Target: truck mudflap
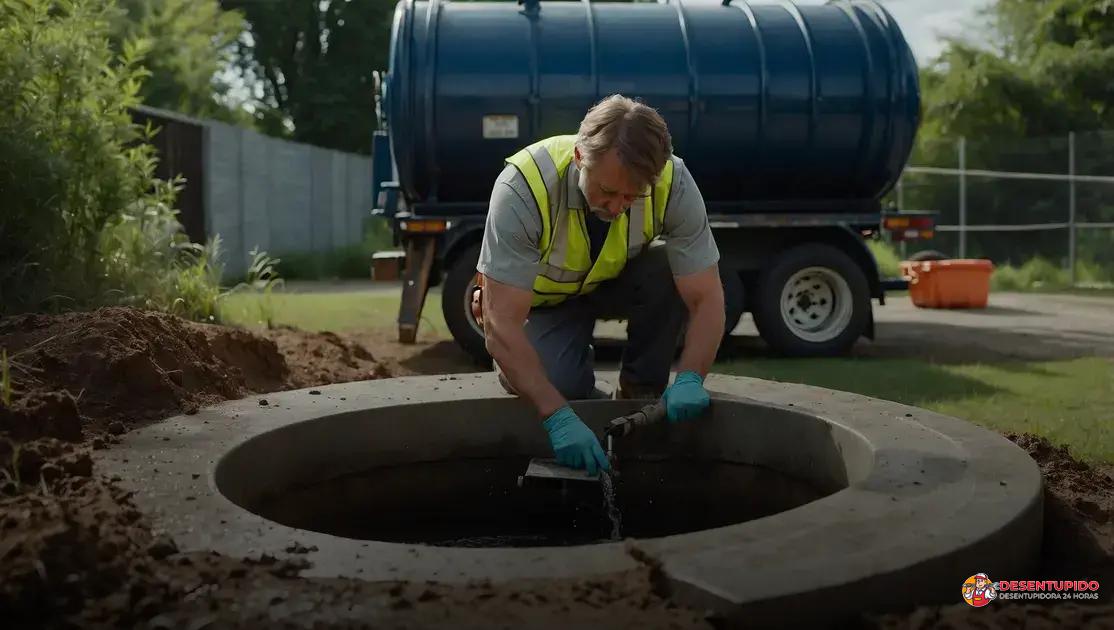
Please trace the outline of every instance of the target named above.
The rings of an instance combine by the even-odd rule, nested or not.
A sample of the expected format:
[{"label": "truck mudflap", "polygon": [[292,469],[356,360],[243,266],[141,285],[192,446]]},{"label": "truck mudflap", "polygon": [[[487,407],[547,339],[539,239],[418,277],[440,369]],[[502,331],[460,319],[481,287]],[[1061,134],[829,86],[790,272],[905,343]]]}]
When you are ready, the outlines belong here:
[{"label": "truck mudflap", "polygon": [[437,240],[437,234],[432,235],[412,236],[406,242],[406,264],[402,279],[402,293],[398,317],[398,339],[400,343],[411,344],[415,342],[421,316],[429,286],[430,274],[433,264]]}]

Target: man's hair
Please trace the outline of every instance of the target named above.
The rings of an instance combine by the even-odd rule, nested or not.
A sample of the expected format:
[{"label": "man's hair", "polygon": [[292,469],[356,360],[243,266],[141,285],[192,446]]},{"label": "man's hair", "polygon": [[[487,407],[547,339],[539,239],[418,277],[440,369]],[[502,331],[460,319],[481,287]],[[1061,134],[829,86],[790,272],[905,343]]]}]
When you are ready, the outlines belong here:
[{"label": "man's hair", "polygon": [[618,160],[629,170],[637,185],[642,186],[654,184],[672,153],[671,137],[665,122],[655,109],[635,100],[617,94],[605,98],[590,109],[581,123],[576,141],[585,167],[590,168],[594,161],[613,148],[617,150]]}]

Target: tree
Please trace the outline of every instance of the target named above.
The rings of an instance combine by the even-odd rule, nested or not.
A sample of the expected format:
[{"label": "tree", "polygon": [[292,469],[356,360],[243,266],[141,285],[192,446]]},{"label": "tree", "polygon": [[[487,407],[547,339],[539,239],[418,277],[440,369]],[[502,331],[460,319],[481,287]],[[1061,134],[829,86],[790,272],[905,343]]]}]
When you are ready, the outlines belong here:
[{"label": "tree", "polygon": [[[950,38],[942,54],[921,70],[924,115],[913,163],[956,166],[956,142],[960,136],[968,139],[966,155],[968,168],[1024,171],[1065,172],[1067,167],[1067,134],[1114,128],[1114,34],[1114,0],[999,0],[983,13],[991,28],[980,30],[989,37],[977,43]],[[968,182],[968,207],[978,214],[973,223],[999,224],[1062,221],[1066,216],[1067,186],[1061,183],[1018,181],[1008,184],[975,179]],[[972,235],[970,253],[999,260],[1022,259],[1035,255],[1060,256],[1066,253],[1066,239],[1061,232],[1034,232],[1009,235]],[[954,182],[906,177],[906,206],[942,210],[944,223],[954,223],[958,192]],[[1079,208],[1088,208],[1091,220],[1110,220],[1114,211],[1105,200],[1107,189],[1078,187]],[[1099,135],[1092,135],[1088,148],[1090,173],[1114,174],[1114,162],[1105,157],[1110,151]],[[1102,246],[1084,253],[1106,264],[1114,264],[1110,246]],[[955,251],[953,234],[938,236],[936,247]]]},{"label": "tree", "polygon": [[979,45],[951,37],[942,54],[922,70],[925,107],[925,135],[977,135],[992,137],[1042,136],[1114,126],[1114,85],[1107,79],[1114,74],[1114,0],[1043,0],[999,0],[983,14],[990,21],[989,40]]},{"label": "tree", "polygon": [[143,65],[150,73],[139,91],[143,104],[167,109],[194,116],[246,124],[252,119],[231,94],[233,86],[222,70],[232,62],[236,43],[244,29],[243,17],[238,13],[222,10],[218,0],[116,0],[111,20],[110,41],[114,50],[120,51],[126,40],[145,39],[148,51]]},{"label": "tree", "polygon": [[256,100],[259,124],[266,132],[321,146],[356,152],[370,152],[371,133],[376,127],[373,102],[373,71],[386,69],[390,34],[390,21],[395,5],[393,0],[276,0],[264,3],[251,0],[221,0],[224,9],[240,11],[246,18],[248,35],[239,44],[239,64],[246,82],[260,85]]}]

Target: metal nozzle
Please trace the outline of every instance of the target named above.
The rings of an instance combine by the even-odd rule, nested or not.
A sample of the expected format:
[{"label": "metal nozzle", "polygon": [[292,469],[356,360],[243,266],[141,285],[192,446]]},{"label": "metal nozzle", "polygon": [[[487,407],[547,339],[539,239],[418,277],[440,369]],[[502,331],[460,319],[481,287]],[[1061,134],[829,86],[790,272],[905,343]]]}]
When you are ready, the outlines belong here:
[{"label": "metal nozzle", "polygon": [[665,418],[664,402],[656,401],[635,412],[612,420],[605,431],[608,437],[617,436],[622,437],[630,434],[634,428],[656,423]]}]

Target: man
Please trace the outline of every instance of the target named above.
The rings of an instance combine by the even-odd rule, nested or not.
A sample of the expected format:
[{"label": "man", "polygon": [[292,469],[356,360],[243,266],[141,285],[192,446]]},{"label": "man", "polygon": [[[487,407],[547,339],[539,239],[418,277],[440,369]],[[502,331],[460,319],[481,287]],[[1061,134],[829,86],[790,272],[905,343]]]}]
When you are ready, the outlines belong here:
[{"label": "man", "polygon": [[[557,136],[536,143],[511,156],[494,186],[477,269],[482,290],[479,301],[487,346],[506,391],[526,398],[537,410],[559,463],[595,474],[611,467],[597,438],[569,406],[568,400],[588,398],[596,391],[591,343],[597,317],[627,317],[628,344],[623,352],[617,398],[664,398],[670,423],[695,417],[710,403],[703,384],[724,333],[724,300],[718,272],[719,253],[710,229],[702,196],[682,160],[673,155],[668,126],[654,109],[617,94],[598,103],[585,116],[576,136]],[[671,364],[687,315],[688,324],[674,383],[667,388]]]}]

